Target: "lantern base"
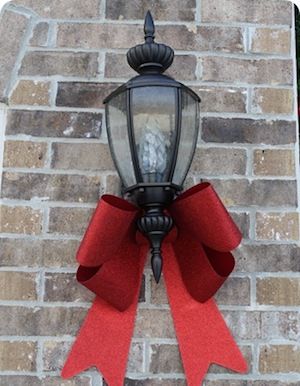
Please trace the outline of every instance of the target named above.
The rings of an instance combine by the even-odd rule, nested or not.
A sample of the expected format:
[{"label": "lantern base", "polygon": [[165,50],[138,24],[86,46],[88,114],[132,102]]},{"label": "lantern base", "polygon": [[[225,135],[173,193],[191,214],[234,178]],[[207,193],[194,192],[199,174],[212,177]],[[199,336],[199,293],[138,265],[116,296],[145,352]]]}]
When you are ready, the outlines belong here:
[{"label": "lantern base", "polygon": [[148,239],[151,245],[151,264],[154,277],[157,283],[159,282],[162,270],[163,259],[162,261],[161,247],[163,240],[172,228],[173,224],[173,220],[171,217],[164,213],[165,208],[170,205],[180,187],[169,183],[165,183],[163,184],[139,184],[128,190],[132,197],[139,207],[143,208],[145,212],[143,216],[139,218],[137,224],[138,228]]},{"label": "lantern base", "polygon": [[141,208],[148,204],[156,202],[160,204],[165,207],[169,205],[173,200],[177,192],[182,191],[183,187],[169,182],[155,183],[148,182],[146,183],[138,183],[134,185],[127,188],[122,188],[122,195],[129,195]]},{"label": "lantern base", "polygon": [[163,265],[161,250],[161,246],[164,239],[171,229],[173,225],[173,219],[169,216],[165,215],[162,208],[153,206],[148,208],[147,209],[144,216],[138,219],[137,225],[140,231],[147,237],[151,244],[151,264],[154,277],[157,283],[159,282],[162,270],[162,263]]}]

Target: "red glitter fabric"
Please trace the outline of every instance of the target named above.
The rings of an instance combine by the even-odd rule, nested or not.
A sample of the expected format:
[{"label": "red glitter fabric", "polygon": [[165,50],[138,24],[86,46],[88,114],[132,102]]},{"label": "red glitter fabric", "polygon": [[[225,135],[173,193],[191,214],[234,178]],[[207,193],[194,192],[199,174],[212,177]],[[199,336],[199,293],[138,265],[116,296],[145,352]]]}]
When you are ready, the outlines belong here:
[{"label": "red glitter fabric", "polygon": [[[172,315],[188,385],[193,386],[200,386],[210,364],[214,363],[237,372],[246,372],[247,365],[212,297],[222,285],[234,268],[234,259],[230,251],[238,246],[241,240],[241,235],[219,198],[209,183],[202,183],[190,189],[177,198],[168,210],[174,219],[176,226],[163,243],[164,276]],[[77,259],[80,264],[77,274],[78,281],[96,294],[95,300],[80,330],[62,371],[62,377],[68,378],[92,366],[96,366],[102,374],[109,386],[123,386],[128,356],[133,331],[139,293],[146,256],[149,246],[144,237],[136,231],[136,218],[141,214],[138,208],[124,200],[110,195],[104,195],[100,201],[78,251]]]}]

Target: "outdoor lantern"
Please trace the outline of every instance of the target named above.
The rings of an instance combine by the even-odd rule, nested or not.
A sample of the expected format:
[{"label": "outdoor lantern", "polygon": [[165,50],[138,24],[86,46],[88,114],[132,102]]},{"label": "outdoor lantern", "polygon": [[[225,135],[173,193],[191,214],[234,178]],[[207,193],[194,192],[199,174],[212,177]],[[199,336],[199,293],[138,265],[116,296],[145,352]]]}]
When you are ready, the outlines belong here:
[{"label": "outdoor lantern", "polygon": [[192,161],[197,141],[199,121],[199,105],[200,99],[190,88],[163,74],[172,64],[174,56],[174,50],[168,46],[154,42],[154,35],[155,29],[151,14],[148,10],[145,19],[144,29],[145,35],[145,42],[130,49],[127,54],[127,60],[129,64],[139,75],[131,79],[113,92],[104,100],[109,144],[114,163],[122,182],[122,193],[129,195],[136,204],[143,209],[144,215],[136,221],[139,229],[149,240],[152,248],[152,258],[151,262],[155,280],[159,281],[162,268],[161,245],[164,238],[173,226],[173,220],[165,211],[178,193],[182,190],[184,181]]},{"label": "outdoor lantern", "polygon": [[[145,43],[131,48],[127,54],[128,64],[140,74],[117,89],[105,99],[106,123],[110,148],[115,165],[121,179],[123,198],[108,194],[101,197],[77,252],[77,259],[80,265],[77,272],[77,280],[97,296],[82,326],[62,371],[63,378],[69,378],[93,366],[99,370],[107,385],[120,386],[124,384],[129,352],[134,329],[145,264],[150,242],[152,257],[152,268],[155,280],[159,281],[164,262],[164,281],[188,386],[199,386],[212,363],[240,373],[247,373],[247,364],[231,334],[213,298],[233,270],[235,261],[231,251],[240,244],[242,236],[210,182],[202,182],[180,194],[194,154],[197,142],[199,117],[199,98],[192,90],[163,73],[172,64],[174,53],[170,46],[154,43],[154,24],[149,11],[145,19]],[[171,229],[170,235],[162,242]]]}]

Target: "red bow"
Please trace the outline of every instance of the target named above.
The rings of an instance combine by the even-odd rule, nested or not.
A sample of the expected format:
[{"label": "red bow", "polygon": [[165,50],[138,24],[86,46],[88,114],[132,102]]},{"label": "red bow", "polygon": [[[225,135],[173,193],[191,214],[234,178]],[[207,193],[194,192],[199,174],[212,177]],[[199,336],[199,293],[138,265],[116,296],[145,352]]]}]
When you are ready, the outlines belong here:
[{"label": "red bow", "polygon": [[[241,235],[211,185],[207,183],[202,183],[190,189],[177,198],[168,209],[177,226],[163,242],[164,277],[175,328],[188,385],[199,386],[212,362],[238,372],[246,372],[247,365],[243,357],[212,298],[234,268],[234,259],[230,251],[238,246],[241,240]],[[77,280],[97,295],[69,355],[62,372],[63,378],[68,378],[92,366],[96,366],[102,373],[109,386],[119,386],[123,385],[134,324],[139,293],[148,246],[144,238],[136,230],[136,219],[141,212],[138,208],[124,200],[110,195],[104,195],[98,205],[78,251],[77,259],[80,264],[77,274]]]}]

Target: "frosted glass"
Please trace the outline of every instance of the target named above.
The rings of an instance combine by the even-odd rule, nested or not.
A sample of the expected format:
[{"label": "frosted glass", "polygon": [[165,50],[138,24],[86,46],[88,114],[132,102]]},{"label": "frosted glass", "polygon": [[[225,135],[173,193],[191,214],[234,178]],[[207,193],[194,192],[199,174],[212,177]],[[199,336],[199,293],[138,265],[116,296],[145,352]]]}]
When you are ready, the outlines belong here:
[{"label": "frosted glass", "polygon": [[164,182],[168,180],[173,156],[176,137],[176,125],[175,118],[177,89],[169,87],[159,87],[152,86],[150,87],[143,87],[132,89],[132,107],[134,136],[136,145],[138,160],[140,166],[143,182]]},{"label": "frosted glass", "polygon": [[114,161],[123,183],[126,188],[135,184],[136,184],[136,180],[132,160],[127,130],[127,113],[126,90],[109,101],[106,111],[107,115],[107,130]]},{"label": "frosted glass", "polygon": [[191,163],[196,145],[198,136],[199,122],[199,104],[189,93],[182,89],[182,113],[181,132],[178,151],[177,159],[174,173],[173,177],[173,181],[175,184],[182,185],[183,183]]}]

